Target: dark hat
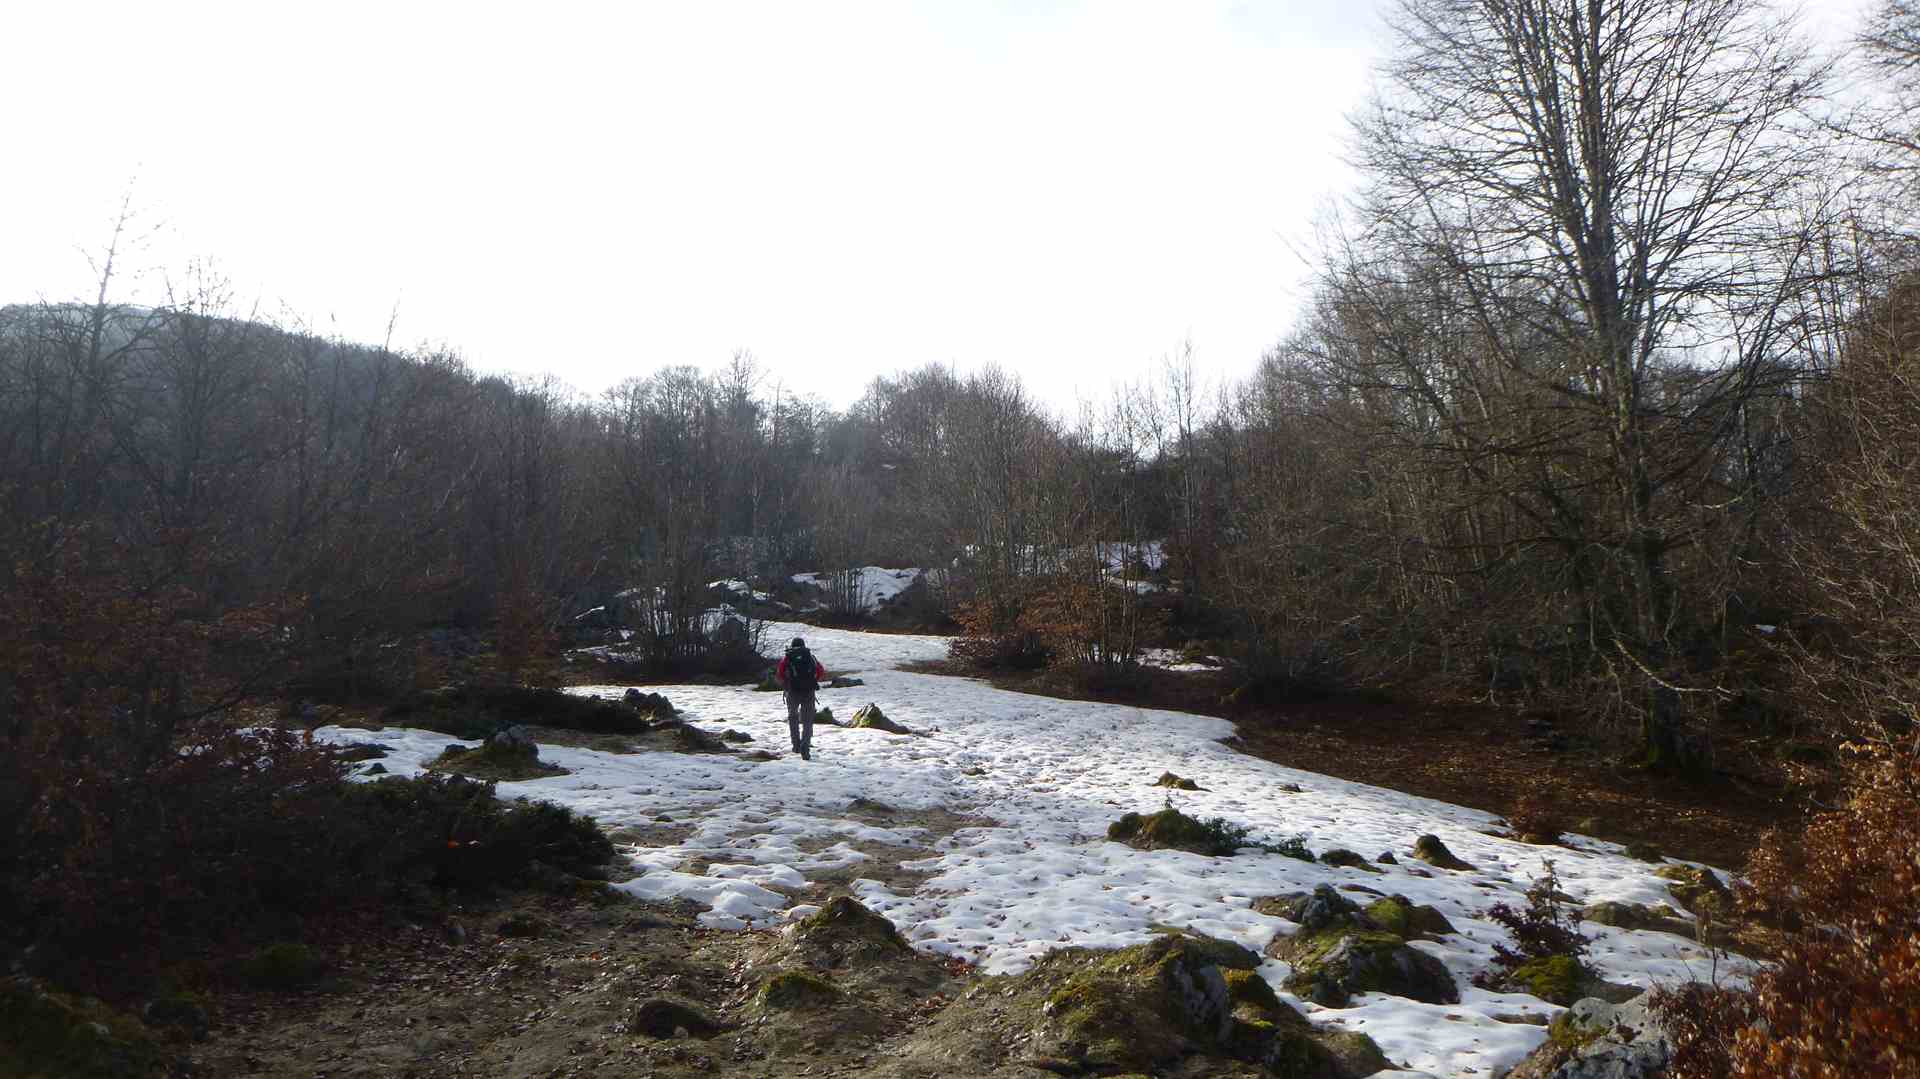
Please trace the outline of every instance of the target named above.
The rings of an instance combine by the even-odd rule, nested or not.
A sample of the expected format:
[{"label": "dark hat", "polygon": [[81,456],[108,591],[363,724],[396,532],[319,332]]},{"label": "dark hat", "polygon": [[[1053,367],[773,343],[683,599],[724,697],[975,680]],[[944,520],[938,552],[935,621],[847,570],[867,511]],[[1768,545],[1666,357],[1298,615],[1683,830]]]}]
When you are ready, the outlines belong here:
[{"label": "dark hat", "polygon": [[802,637],[796,637],[791,640],[789,647],[792,648],[800,648],[805,647],[805,643]]}]

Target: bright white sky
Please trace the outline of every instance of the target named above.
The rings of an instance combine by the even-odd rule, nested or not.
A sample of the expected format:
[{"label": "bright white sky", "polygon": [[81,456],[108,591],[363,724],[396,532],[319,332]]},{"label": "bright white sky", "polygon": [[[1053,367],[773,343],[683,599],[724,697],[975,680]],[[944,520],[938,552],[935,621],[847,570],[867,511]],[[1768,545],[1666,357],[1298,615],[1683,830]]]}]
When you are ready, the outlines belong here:
[{"label": "bright white sky", "polygon": [[[118,298],[153,302],[192,259],[212,259],[244,305],[356,339],[379,341],[397,309],[396,344],[450,343],[480,369],[554,374],[588,393],[670,363],[715,368],[745,348],[789,385],[844,406],[875,376],[937,360],[966,370],[997,361],[1060,409],[1146,372],[1188,340],[1207,378],[1240,377],[1287,329],[1306,273],[1300,256],[1320,206],[1352,185],[1338,156],[1345,115],[1363,96],[1376,37],[1375,0],[1129,3],[385,3],[9,4],[0,73],[7,150],[0,168],[0,302],[83,296],[123,194],[131,193],[143,273]],[[1863,0],[1815,0],[1810,21],[1844,34]]]}]

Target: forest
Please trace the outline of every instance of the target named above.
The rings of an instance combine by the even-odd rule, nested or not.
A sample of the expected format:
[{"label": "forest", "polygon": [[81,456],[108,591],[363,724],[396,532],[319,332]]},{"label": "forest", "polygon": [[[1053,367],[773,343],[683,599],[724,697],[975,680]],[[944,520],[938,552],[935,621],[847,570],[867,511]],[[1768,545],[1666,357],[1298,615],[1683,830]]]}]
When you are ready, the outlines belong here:
[{"label": "forest", "polygon": [[[258,869],[244,903],[292,902],[305,846],[234,822],[331,767],[309,744],[245,730],[301,702],[393,698],[439,684],[432,634],[473,634],[499,683],[550,683],[561,650],[591,638],[582,620],[614,609],[651,681],[757,676],[772,652],[711,618],[724,579],[779,594],[794,573],[823,572],[845,583],[821,619],[859,627],[859,566],[930,568],[882,628],[956,633],[955,662],[990,671],[1051,670],[1084,692],[1126,699],[1150,647],[1222,656],[1236,706],[1375,693],[1388,700],[1472,702],[1513,718],[1551,715],[1596,753],[1677,786],[1759,756],[1778,766],[1800,821],[1760,850],[1743,903],[1799,936],[1754,995],[1711,990],[1685,1002],[1701,1031],[1695,1074],[1911,1075],[1920,843],[1920,299],[1911,234],[1920,213],[1920,8],[1884,0],[1842,64],[1750,0],[1406,0],[1377,95],[1356,111],[1351,145],[1366,183],[1325,226],[1313,296],[1249,379],[1210,385],[1185,353],[1065,415],[1032,398],[1009,370],[926,365],[873,381],[846,410],[782,388],[811,380],[743,352],[712,368],[644,362],[605,394],[474,370],[455,352],[353,342],[258,316],[212,273],[188,271],[151,307],[120,302],[122,237],[108,238],[94,297],[0,307],[0,957],[99,992],[98,967],[158,933],[189,938],[232,916],[211,882],[149,872],[174,857],[214,863],[254,842],[286,845],[286,865]],[[1882,993],[1892,1012],[1800,1011],[1807,996],[1863,1002]],[[1115,553],[1150,549],[1165,559],[1116,569]]]}]

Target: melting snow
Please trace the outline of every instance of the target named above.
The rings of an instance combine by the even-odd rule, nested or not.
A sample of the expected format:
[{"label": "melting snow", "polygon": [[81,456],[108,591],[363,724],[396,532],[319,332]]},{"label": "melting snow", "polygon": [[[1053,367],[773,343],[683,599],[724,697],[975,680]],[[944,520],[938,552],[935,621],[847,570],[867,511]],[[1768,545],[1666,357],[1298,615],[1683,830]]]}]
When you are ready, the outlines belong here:
[{"label": "melting snow", "polygon": [[[1366,1032],[1401,1066],[1436,1075],[1483,1075],[1515,1063],[1546,1036],[1543,1027],[1498,1021],[1493,1016],[1560,1010],[1526,995],[1488,993],[1469,984],[1506,934],[1478,914],[1497,901],[1515,904],[1549,856],[1576,900],[1667,901],[1666,883],[1612,844],[1575,837],[1579,850],[1528,846],[1487,835],[1496,819],[1488,813],[1288,768],[1237,753],[1222,744],[1234,725],[1218,718],[1003,692],[974,680],[905,673],[896,664],[945,656],[946,638],[852,633],[791,624],[769,624],[769,640],[802,633],[831,671],[863,676],[862,688],[821,690],[821,703],[844,715],[870,700],[922,736],[819,727],[811,763],[788,755],[762,764],[722,755],[614,754],[546,745],[541,754],[572,774],[498,785],[501,796],[546,798],[595,817],[610,829],[673,822],[693,830],[676,845],[628,848],[639,876],[618,886],[639,897],[692,899],[708,907],[700,920],[718,928],[774,925],[808,909],[776,889],[802,889],[810,872],[859,865],[865,844],[924,849],[919,886],[895,891],[870,878],[854,882],[860,900],[891,918],[920,950],[977,961],[987,973],[1013,973],[1057,945],[1121,946],[1145,941],[1153,925],[1185,926],[1259,949],[1294,925],[1250,910],[1254,898],[1333,884],[1359,884],[1437,906],[1461,932],[1442,941],[1414,944],[1444,962],[1460,984],[1463,1003],[1440,1007],[1372,993],[1337,1011],[1281,995],[1315,1018]],[[1392,849],[1404,863],[1377,875],[1251,851],[1229,858],[1135,850],[1104,839],[1106,825],[1125,811],[1155,811],[1169,799],[1189,815],[1227,817],[1269,842],[1303,832],[1314,851],[1344,846],[1370,857]],[[1645,986],[1713,975],[1712,958],[1689,939],[1587,924],[1593,968],[1610,980]],[[784,751],[788,739],[779,698],[739,686],[659,686],[693,724],[753,734],[756,746]],[[876,827],[846,815],[856,797],[906,810],[943,808],[983,822],[937,838],[919,827]],[[453,738],[391,728],[377,737],[397,750],[381,763],[394,774],[414,774]],[[1432,831],[1478,870],[1417,876],[1407,855],[1415,836]],[[1167,769],[1195,779],[1205,791],[1173,792],[1149,784]],[[323,727],[318,737],[361,741],[365,732]],[[1277,990],[1287,964],[1270,960],[1262,970]],[[616,698],[626,687],[604,685],[575,691]],[[682,871],[696,859],[707,867],[700,875]]]}]

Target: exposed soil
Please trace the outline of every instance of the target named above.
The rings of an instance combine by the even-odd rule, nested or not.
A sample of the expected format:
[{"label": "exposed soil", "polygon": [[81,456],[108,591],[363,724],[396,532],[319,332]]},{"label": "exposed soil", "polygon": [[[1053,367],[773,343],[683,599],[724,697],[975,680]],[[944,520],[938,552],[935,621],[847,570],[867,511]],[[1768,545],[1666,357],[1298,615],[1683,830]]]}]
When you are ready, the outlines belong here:
[{"label": "exposed soil", "polygon": [[[1488,706],[1407,703],[1378,696],[1347,696],[1237,708],[1222,703],[1231,685],[1220,673],[1153,670],[1136,686],[1090,690],[1054,672],[999,673],[991,681],[1000,688],[1060,697],[1164,708],[1229,718],[1239,725],[1237,749],[1279,764],[1506,815],[1529,795],[1552,806],[1565,830],[1616,842],[1650,844],[1666,855],[1738,869],[1768,828],[1797,824],[1807,803],[1766,770],[1747,761],[1704,779],[1687,779],[1622,765],[1608,751],[1580,743],[1576,731]],[[923,673],[971,674],[945,661],[914,666]]]}]

